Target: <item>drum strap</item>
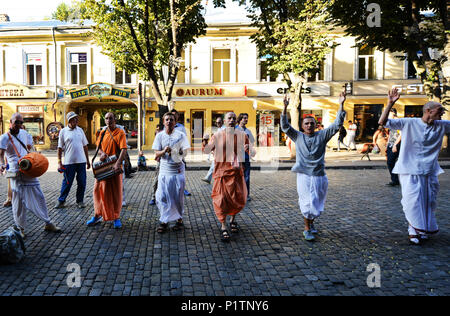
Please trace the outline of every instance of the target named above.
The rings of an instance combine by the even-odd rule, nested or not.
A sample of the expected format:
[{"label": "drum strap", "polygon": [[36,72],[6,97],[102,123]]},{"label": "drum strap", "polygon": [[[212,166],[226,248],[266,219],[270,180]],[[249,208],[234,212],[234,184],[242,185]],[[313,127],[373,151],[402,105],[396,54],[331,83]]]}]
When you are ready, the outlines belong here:
[{"label": "drum strap", "polygon": [[[20,154],[19,154],[17,149],[14,143],[10,133],[7,133],[12,145],[15,152],[19,159],[21,158]],[[16,137],[18,136],[13,135],[19,142],[24,148],[27,152],[29,152],[27,148],[19,138]]]}]

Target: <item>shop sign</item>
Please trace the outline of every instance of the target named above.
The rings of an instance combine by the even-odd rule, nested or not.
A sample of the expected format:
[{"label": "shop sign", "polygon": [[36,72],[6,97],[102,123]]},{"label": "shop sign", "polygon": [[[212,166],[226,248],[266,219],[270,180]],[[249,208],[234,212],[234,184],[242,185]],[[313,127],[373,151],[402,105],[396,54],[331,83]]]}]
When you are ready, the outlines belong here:
[{"label": "shop sign", "polygon": [[260,128],[267,131],[268,132],[274,132],[274,123],[275,119],[274,114],[260,114]]},{"label": "shop sign", "polygon": [[176,97],[239,97],[246,96],[246,86],[237,86],[217,87],[190,87],[176,88],[175,93]]},{"label": "shop sign", "polygon": [[[400,84],[401,85],[393,85],[392,88],[397,88],[399,93],[414,94],[424,94],[423,87],[424,85],[421,83],[417,83],[419,84],[410,84],[405,86]],[[441,84],[441,91],[443,91],[443,84]]]},{"label": "shop sign", "polygon": [[31,105],[33,106],[18,106],[17,110],[21,113],[28,113],[32,114],[37,113],[42,113],[43,111],[43,106],[35,106]]},{"label": "shop sign", "polygon": [[89,96],[89,90],[87,89],[82,89],[80,90],[70,91],[71,98],[74,99],[81,97]]},{"label": "shop sign", "polygon": [[48,98],[48,90],[41,88],[29,88],[25,86],[14,84],[5,84],[0,86],[0,98]]},{"label": "shop sign", "polygon": [[111,95],[112,86],[110,84],[102,83],[96,83],[88,86],[89,92],[90,95],[93,96],[100,98]]},{"label": "shop sign", "polygon": [[122,90],[120,89],[112,88],[111,95],[116,96],[127,98],[130,98],[131,91]]},{"label": "shop sign", "polygon": [[[275,83],[257,84],[252,84],[248,85],[248,96],[267,97],[282,96],[289,92],[289,88],[285,84],[274,82]],[[310,96],[327,96],[331,95],[331,89],[329,84],[323,83],[308,83],[302,87],[301,93]]]}]

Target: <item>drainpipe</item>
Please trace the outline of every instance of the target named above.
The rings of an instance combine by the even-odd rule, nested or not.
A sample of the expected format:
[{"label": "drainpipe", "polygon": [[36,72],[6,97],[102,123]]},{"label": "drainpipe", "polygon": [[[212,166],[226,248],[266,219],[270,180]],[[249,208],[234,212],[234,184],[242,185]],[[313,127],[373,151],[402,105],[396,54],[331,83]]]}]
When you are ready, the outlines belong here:
[{"label": "drainpipe", "polygon": [[54,52],[55,72],[55,76],[54,81],[55,79],[54,88],[54,100],[52,104],[52,109],[54,113],[54,120],[56,123],[56,111],[55,107],[54,107],[57,102],[58,98],[57,83],[57,48],[55,36],[55,31],[56,27],[52,27],[52,34],[54,45]]}]

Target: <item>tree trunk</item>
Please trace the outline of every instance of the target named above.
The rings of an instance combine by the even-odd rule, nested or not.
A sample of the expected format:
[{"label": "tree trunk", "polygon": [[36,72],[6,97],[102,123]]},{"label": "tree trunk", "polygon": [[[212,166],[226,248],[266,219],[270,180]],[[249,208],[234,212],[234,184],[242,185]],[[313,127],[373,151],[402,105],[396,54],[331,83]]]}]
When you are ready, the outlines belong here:
[{"label": "tree trunk", "polygon": [[[290,84],[290,91],[289,95],[290,101],[289,110],[291,121],[291,126],[295,129],[300,131],[301,123],[301,118],[302,100],[301,93],[303,86],[303,79],[299,76],[291,76]],[[296,155],[295,146],[294,142],[291,147],[290,159],[295,159]]]}]

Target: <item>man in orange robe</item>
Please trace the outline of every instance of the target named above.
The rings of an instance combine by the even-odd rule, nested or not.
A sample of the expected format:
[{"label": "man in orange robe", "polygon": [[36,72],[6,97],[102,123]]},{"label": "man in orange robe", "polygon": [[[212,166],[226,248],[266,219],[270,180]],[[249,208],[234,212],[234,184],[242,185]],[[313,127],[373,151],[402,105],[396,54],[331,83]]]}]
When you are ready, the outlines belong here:
[{"label": "man in orange robe", "polygon": [[[122,189],[123,191],[122,180],[123,174],[120,173],[110,178],[101,181],[95,180],[94,191],[93,191],[95,215],[87,223],[88,226],[93,226],[99,223],[102,219],[106,221],[114,221],[114,228],[121,228],[120,213],[122,206]],[[120,172],[122,169],[122,162],[126,155],[127,150],[126,137],[124,131],[116,126],[116,122],[114,114],[110,112],[104,117],[108,128],[101,132],[100,136],[97,140],[98,147],[102,137],[101,147],[99,149],[100,161],[105,161],[109,156],[116,155],[117,159],[114,165],[115,172]]]},{"label": "man in orange robe", "polygon": [[252,156],[256,155],[252,147],[245,132],[235,129],[236,123],[236,115],[232,112],[225,114],[225,122],[226,128],[214,134],[206,146],[206,140],[203,142],[205,153],[210,153],[213,149],[215,153],[215,163],[213,176],[214,180],[213,189],[211,195],[215,212],[217,217],[221,224],[221,240],[225,242],[229,241],[231,236],[226,224],[226,217],[231,215],[230,222],[231,233],[237,233],[239,230],[235,217],[245,206],[247,199],[247,186],[244,178],[243,165],[245,158],[244,152],[248,152]]}]

